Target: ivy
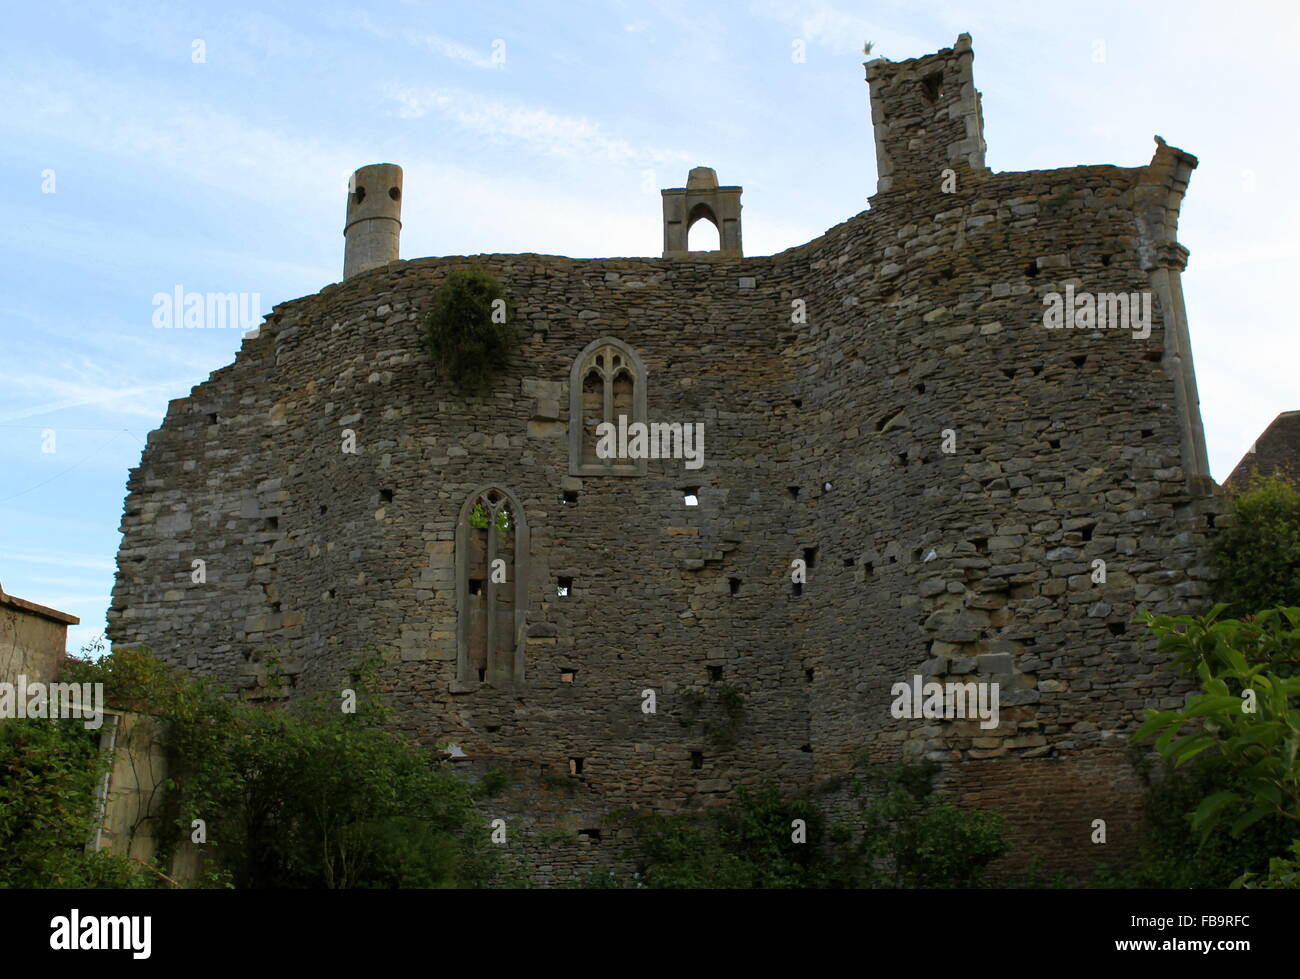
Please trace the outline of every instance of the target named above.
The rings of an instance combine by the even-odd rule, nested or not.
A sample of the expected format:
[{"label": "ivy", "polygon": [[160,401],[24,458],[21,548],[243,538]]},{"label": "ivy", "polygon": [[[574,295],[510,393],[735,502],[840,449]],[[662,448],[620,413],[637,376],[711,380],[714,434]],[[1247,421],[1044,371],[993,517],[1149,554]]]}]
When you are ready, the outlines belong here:
[{"label": "ivy", "polygon": [[[477,502],[470,512],[469,519],[470,526],[475,529],[486,530],[489,525],[489,520],[482,502]],[[497,510],[495,517],[496,530],[503,532],[508,531],[512,525],[510,512],[507,508],[503,507]]]}]

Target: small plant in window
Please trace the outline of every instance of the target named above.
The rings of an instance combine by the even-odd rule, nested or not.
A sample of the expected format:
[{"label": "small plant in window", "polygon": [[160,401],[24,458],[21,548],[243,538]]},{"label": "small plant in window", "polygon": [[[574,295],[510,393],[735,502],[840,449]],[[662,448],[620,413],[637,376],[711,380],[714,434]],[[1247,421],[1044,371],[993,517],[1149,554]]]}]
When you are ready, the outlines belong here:
[{"label": "small plant in window", "polygon": [[[488,529],[489,519],[483,504],[479,502],[472,508],[469,518],[470,526],[475,529],[484,530]],[[512,525],[509,510],[504,508],[497,510],[495,517],[497,531],[505,531],[510,529]]]},{"label": "small plant in window", "polygon": [[451,383],[466,393],[483,395],[488,391],[493,374],[504,365],[518,340],[514,308],[499,280],[485,269],[454,269],[435,295],[433,305],[423,319],[425,344],[438,370]]}]

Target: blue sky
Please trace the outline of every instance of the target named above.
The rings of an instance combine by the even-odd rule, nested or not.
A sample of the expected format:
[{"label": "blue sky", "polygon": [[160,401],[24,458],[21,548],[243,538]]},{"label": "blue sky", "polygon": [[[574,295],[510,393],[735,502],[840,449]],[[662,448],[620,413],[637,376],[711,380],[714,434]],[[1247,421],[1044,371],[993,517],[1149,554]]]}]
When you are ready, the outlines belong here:
[{"label": "blue sky", "polygon": [[[1192,252],[1184,283],[1213,474],[1222,479],[1276,413],[1300,407],[1294,378],[1300,345],[1288,296],[1299,254],[1292,160],[1300,158],[1293,69],[1299,13],[1288,3],[899,3],[802,0],[503,3],[69,2],[6,5],[0,52],[0,582],[7,592],[80,615],[70,649],[104,630],[127,473],[168,404],[234,358],[239,330],[154,330],[152,296],[173,290],[260,293],[262,312],[341,278],[344,196],[349,173],[372,161],[404,166],[402,257],[528,251],[586,257],[658,254],[661,246],[659,187],[681,186],[691,165],[715,166],[721,182],[745,186],[745,252],[765,255],[806,241],[866,207],[876,176],[861,45],[871,39],[876,54],[898,61],[950,46],[962,31],[972,33],[992,169],[1044,169],[1085,163],[1146,164],[1156,134],[1201,158],[1184,206],[1179,238]],[[797,40],[807,47],[803,64],[791,59]]]}]

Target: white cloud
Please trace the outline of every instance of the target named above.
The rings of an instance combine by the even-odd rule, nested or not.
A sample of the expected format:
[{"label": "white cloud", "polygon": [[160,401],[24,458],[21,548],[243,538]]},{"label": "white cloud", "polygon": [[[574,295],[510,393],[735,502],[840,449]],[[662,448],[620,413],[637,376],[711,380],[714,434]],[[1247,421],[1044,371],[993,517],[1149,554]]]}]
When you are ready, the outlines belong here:
[{"label": "white cloud", "polygon": [[100,593],[85,595],[58,595],[50,597],[39,603],[58,610],[64,610],[69,607],[93,603],[98,605],[107,606],[111,598],[109,594]]},{"label": "white cloud", "polygon": [[399,31],[388,30],[375,23],[368,15],[362,14],[353,22],[372,36],[384,39],[400,39],[411,46],[426,49],[445,58],[479,68],[491,69],[504,67],[502,62],[494,62],[491,57],[491,47],[496,38],[487,39],[481,47],[474,47],[433,32],[404,29]]},{"label": "white cloud", "polygon": [[835,52],[860,54],[866,41],[874,44],[871,57],[884,56],[896,60],[903,60],[928,53],[931,49],[930,43],[916,36],[891,30],[883,26],[883,21],[841,9],[823,0],[755,0],[749,9],[756,15],[784,23],[797,30],[799,37]]},{"label": "white cloud", "polygon": [[468,46],[432,33],[422,34],[411,32],[404,35],[408,42],[418,46],[423,46],[436,53],[448,58],[482,68],[500,67],[500,62],[494,63],[488,55]]},{"label": "white cloud", "polygon": [[526,151],[574,161],[595,160],[615,166],[647,166],[684,163],[691,159],[690,155],[679,150],[637,145],[625,139],[605,133],[599,124],[584,118],[561,115],[542,108],[454,89],[424,89],[390,86],[385,94],[398,105],[397,114],[403,119],[418,119],[432,112],[451,120],[468,131],[486,136],[496,141],[520,146]]},{"label": "white cloud", "polygon": [[[658,194],[639,194],[641,170],[656,168],[668,174],[698,162],[682,150],[637,144],[609,132],[595,121],[455,89],[411,88],[387,90],[397,116],[414,120],[430,113],[511,152],[486,155],[476,166],[461,166],[442,160],[402,159],[408,193],[404,201],[403,257],[517,250],[579,255],[656,254],[660,243]],[[211,197],[263,201],[282,209],[295,200],[301,224],[335,234],[347,177],[363,159],[349,142],[330,143],[291,132],[273,132],[237,117],[187,103],[164,90],[146,89],[87,74],[72,63],[52,65],[37,73],[37,64],[13,63],[0,70],[0,85],[21,94],[7,119],[11,130],[40,139],[73,139],[82,153],[133,162],[146,157],[152,169],[171,172]],[[45,224],[50,235],[80,263],[101,263],[104,228],[62,219]],[[516,163],[530,154],[585,166],[587,179],[567,193]],[[169,246],[115,225],[112,232],[122,254],[152,257]],[[334,272],[258,259],[267,275],[299,281],[335,281]],[[190,247],[187,252],[200,267],[236,267],[237,254]],[[31,79],[50,75],[61,78],[57,90]],[[148,294],[141,299],[142,324],[152,312]],[[438,251],[412,244],[435,236]],[[257,283],[235,283],[228,288],[256,291]],[[0,229],[0,240],[15,236]]]},{"label": "white cloud", "polygon": [[7,562],[58,566],[62,567],[112,571],[116,569],[115,561],[105,559],[102,560],[49,553],[41,553],[6,550],[0,552],[0,559]]},{"label": "white cloud", "polygon": [[118,380],[122,370],[118,363],[102,366],[84,357],[66,359],[58,365],[60,373],[35,372],[16,363],[13,369],[0,370],[0,389],[5,390],[5,401],[11,405],[28,398],[41,400],[0,413],[0,423],[9,423],[72,408],[93,405],[108,413],[158,420],[168,400],[185,388],[185,382],[174,380],[149,384],[124,384]]}]

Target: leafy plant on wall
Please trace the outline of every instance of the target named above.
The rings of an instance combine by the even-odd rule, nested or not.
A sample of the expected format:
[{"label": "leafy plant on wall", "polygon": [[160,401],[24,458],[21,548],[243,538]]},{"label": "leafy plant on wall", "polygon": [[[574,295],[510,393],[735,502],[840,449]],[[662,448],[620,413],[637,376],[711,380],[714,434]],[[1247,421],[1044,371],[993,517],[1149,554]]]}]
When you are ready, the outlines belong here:
[{"label": "leafy plant on wall", "polygon": [[515,309],[503,286],[493,274],[479,268],[453,269],[435,295],[432,307],[422,320],[425,344],[441,376],[465,394],[483,395],[489,391],[493,377],[504,365],[518,342],[519,332],[515,324]]}]

